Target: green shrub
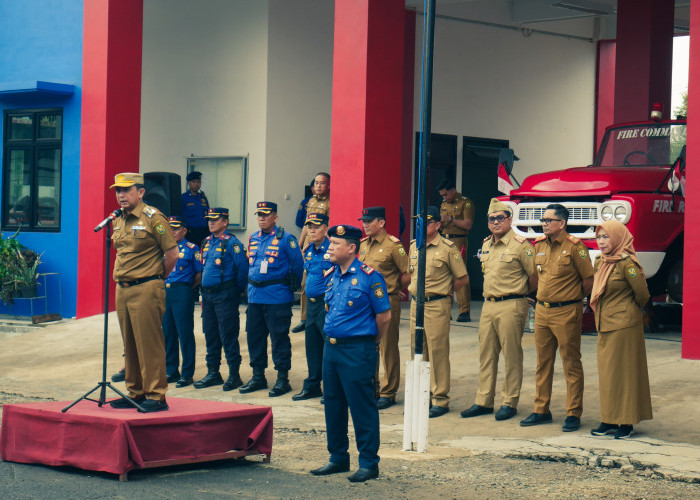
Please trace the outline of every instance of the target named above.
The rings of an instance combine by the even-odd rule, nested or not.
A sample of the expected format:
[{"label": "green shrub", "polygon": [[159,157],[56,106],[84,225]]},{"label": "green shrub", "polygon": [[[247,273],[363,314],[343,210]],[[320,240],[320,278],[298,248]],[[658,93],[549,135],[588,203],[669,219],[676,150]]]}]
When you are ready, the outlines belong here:
[{"label": "green shrub", "polygon": [[4,238],[0,232],[0,297],[5,305],[12,303],[13,296],[22,288],[32,286],[37,283],[37,268],[41,261],[40,256],[34,251],[26,248],[17,240],[18,230],[15,234],[8,238]]}]

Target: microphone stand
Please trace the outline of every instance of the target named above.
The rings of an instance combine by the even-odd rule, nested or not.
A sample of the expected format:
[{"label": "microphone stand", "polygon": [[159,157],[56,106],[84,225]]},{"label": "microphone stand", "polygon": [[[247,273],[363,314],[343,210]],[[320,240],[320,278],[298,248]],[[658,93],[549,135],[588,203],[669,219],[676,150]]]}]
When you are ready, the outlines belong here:
[{"label": "microphone stand", "polygon": [[[105,274],[104,285],[104,316],[103,349],[102,379],[96,386],[69,405],[61,410],[64,413],[82,400],[87,400],[97,403],[99,408],[106,404],[106,389],[109,388],[120,396],[128,401],[141,412],[145,411],[143,407],[113,386],[106,378],[108,327],[109,297],[109,279],[110,257],[111,235],[111,221],[106,226],[106,246]],[[100,388],[100,394],[98,400],[87,397]]]}]

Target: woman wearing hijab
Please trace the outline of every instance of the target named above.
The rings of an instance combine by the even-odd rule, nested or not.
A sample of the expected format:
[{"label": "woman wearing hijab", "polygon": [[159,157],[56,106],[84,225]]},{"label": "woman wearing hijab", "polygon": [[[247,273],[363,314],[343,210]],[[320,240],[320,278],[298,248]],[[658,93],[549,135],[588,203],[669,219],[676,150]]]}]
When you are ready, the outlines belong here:
[{"label": "woman wearing hijab", "polygon": [[592,434],[598,436],[614,434],[615,439],[629,438],[634,432],[633,425],[640,421],[653,419],[644,338],[643,313],[642,308],[647,302],[650,296],[643,271],[633,246],[633,237],[627,228],[616,220],[609,220],[596,227],[596,240],[601,253],[596,259],[594,281],[590,304],[595,313],[595,321],[598,332],[597,343],[597,352],[601,409],[601,422],[598,428],[591,430]]}]

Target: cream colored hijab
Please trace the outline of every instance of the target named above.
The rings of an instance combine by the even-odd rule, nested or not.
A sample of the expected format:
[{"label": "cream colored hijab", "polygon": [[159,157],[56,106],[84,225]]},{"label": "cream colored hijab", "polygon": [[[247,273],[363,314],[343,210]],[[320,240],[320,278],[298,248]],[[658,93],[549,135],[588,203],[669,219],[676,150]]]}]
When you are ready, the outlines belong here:
[{"label": "cream colored hijab", "polygon": [[608,220],[596,227],[596,237],[600,229],[605,230],[610,238],[610,244],[613,250],[608,254],[601,254],[601,263],[595,276],[591,297],[589,305],[595,311],[598,303],[605,290],[608,279],[615,265],[623,258],[623,254],[627,254],[642,270],[642,267],[637,257],[633,244],[634,238],[625,225],[615,220]]}]

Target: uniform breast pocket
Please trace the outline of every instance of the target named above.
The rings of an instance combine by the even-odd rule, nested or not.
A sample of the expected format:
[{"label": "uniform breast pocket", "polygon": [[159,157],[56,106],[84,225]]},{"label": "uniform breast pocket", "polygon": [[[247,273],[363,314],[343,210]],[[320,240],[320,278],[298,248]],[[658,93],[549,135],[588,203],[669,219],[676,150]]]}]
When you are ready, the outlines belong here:
[{"label": "uniform breast pocket", "polygon": [[436,260],[430,265],[426,265],[426,276],[432,277],[435,276],[439,276],[443,274],[446,268],[447,264],[440,260]]},{"label": "uniform breast pocket", "polygon": [[482,252],[479,257],[480,259],[482,272],[486,270],[486,266],[488,261],[490,257],[490,253],[488,252]]},{"label": "uniform breast pocket", "polygon": [[513,262],[514,256],[513,254],[507,253],[505,252],[501,254],[499,259],[500,261],[505,263],[509,263]]},{"label": "uniform breast pocket", "polygon": [[563,255],[559,258],[558,262],[558,266],[559,270],[563,271],[571,267],[572,263],[572,260],[570,255]]},{"label": "uniform breast pocket", "polygon": [[347,294],[348,299],[347,304],[348,307],[357,307],[367,304],[367,296],[360,290],[355,288],[349,290]]}]

